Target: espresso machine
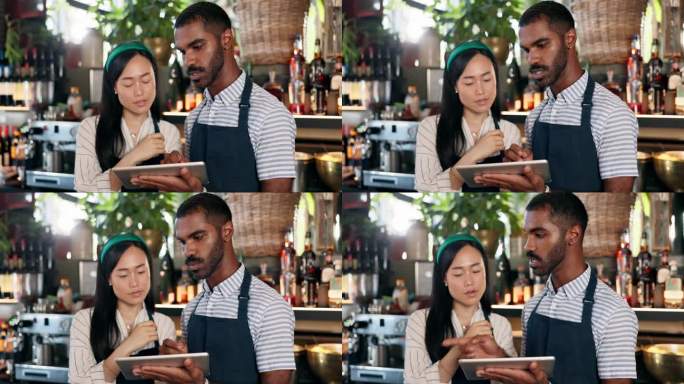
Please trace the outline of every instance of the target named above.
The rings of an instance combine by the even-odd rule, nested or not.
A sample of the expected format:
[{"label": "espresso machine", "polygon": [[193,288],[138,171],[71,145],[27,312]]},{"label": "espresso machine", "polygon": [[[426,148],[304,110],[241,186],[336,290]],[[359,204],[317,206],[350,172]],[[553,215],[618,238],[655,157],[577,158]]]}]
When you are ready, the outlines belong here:
[{"label": "espresso machine", "polygon": [[367,123],[367,136],[371,143],[370,158],[363,172],[363,183],[364,187],[398,190],[415,190],[414,181],[416,138],[419,123],[415,121],[404,121],[372,120]]},{"label": "espresso machine", "polygon": [[20,315],[17,325],[18,344],[15,348],[14,371],[14,376],[17,381],[35,382],[68,383],[69,334],[73,315],[37,313],[25,313]]},{"label": "espresso machine", "polygon": [[74,177],[76,142],[76,136],[80,122],[54,121],[36,121],[30,124],[26,157],[25,172],[26,187],[43,188],[57,190],[74,190]]},{"label": "espresso machine", "polygon": [[349,368],[349,376],[352,382],[359,383],[404,383],[403,375],[405,340],[405,334],[408,316],[402,315],[368,314],[355,314],[350,331],[348,360]]}]

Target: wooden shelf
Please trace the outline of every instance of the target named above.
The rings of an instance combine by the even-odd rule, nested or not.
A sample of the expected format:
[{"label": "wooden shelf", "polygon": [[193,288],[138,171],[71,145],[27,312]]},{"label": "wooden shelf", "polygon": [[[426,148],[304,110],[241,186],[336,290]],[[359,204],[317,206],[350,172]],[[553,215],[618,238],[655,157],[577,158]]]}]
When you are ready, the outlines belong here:
[{"label": "wooden shelf", "polygon": [[[312,115],[293,115],[297,128],[311,128],[334,129],[341,130],[342,124],[342,116]],[[189,113],[187,112],[164,112],[162,117],[166,120],[174,124],[183,124]]]}]

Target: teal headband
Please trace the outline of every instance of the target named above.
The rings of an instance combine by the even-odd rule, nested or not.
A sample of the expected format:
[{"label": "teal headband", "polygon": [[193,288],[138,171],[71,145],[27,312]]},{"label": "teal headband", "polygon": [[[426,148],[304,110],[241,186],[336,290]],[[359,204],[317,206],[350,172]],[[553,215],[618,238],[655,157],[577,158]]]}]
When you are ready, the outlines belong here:
[{"label": "teal headband", "polygon": [[446,238],[444,242],[440,245],[435,259],[435,263],[438,263],[441,256],[445,249],[450,245],[457,242],[462,241],[466,241],[473,242],[481,246],[480,241],[476,238],[468,234],[464,233],[452,235]]},{"label": "teal headband", "polygon": [[133,242],[139,244],[145,251],[147,253],[149,252],[146,244],[142,238],[134,234],[130,233],[123,233],[116,235],[109,239],[102,249],[99,259],[100,263],[103,263],[105,256],[110,249],[116,245],[125,242]]},{"label": "teal headband", "polygon": [[447,61],[446,69],[449,70],[451,64],[456,57],[462,53],[467,50],[473,49],[484,50],[491,53],[491,49],[483,43],[477,40],[469,40],[458,45],[450,54]]},{"label": "teal headband", "polygon": [[146,52],[151,54],[150,50],[143,44],[138,41],[132,41],[130,42],[123,43],[115,47],[109,54],[106,61],[104,69],[108,71],[111,63],[116,57],[123,53],[127,51],[139,51]]}]

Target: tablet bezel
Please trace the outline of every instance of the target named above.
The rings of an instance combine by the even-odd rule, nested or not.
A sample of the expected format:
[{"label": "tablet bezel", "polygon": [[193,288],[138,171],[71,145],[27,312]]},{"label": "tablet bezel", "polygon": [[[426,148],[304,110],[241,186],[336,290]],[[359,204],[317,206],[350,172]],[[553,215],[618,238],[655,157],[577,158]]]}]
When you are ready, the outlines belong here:
[{"label": "tablet bezel", "polygon": [[132,370],[138,366],[157,366],[182,367],[185,359],[190,359],[200,368],[204,371],[206,377],[209,375],[209,354],[206,352],[198,353],[174,354],[163,355],[122,357],[115,360],[125,378],[129,380],[142,380],[140,377],[133,375]]},{"label": "tablet bezel", "polygon": [[145,165],[126,167],[120,167],[112,168],[111,170],[120,180],[125,187],[131,189],[139,188],[129,182],[135,176],[143,175],[158,176],[162,175],[171,176],[179,176],[181,168],[188,168],[192,175],[200,179],[203,185],[207,185],[208,180],[205,162],[202,161],[198,162],[192,162],[152,165]]},{"label": "tablet bezel", "polygon": [[548,162],[545,158],[541,160],[535,160],[511,162],[492,163],[468,165],[457,165],[454,168],[463,179],[468,186],[475,188],[483,186],[474,182],[474,176],[486,173],[522,174],[522,171],[525,166],[530,166],[534,172],[542,177],[547,184],[550,180],[550,172]]},{"label": "tablet bezel", "polygon": [[540,356],[538,357],[519,357],[497,358],[471,359],[463,359],[459,360],[459,364],[468,380],[481,380],[481,378],[476,376],[477,369],[484,367],[511,368],[514,369],[527,369],[530,363],[537,362],[547,375],[549,378],[552,376],[555,363],[555,356]]}]

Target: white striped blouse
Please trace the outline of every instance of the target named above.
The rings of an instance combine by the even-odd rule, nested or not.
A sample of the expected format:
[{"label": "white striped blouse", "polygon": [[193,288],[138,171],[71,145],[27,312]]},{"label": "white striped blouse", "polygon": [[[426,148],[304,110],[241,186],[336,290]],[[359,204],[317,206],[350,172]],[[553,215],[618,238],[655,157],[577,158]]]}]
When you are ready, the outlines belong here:
[{"label": "white striped blouse", "polygon": [[[635,115],[621,99],[597,83],[592,100],[591,127],[592,134],[597,153],[601,179],[638,175],[636,155],[637,149],[638,123]],[[555,96],[549,87],[545,91],[545,101],[529,113],[525,123],[525,130],[528,142],[532,144],[533,126],[538,117],[541,122],[580,126],[582,101],[588,78],[586,71],[577,81]]]},{"label": "white striped blouse", "polygon": [[[591,323],[597,358],[599,378],[604,379],[627,378],[636,379],[636,362],[635,351],[638,329],[638,323],[635,313],[619,295],[599,279],[596,288]],[[521,349],[521,353],[525,355],[525,343],[527,332],[527,322],[534,308],[541,298],[537,313],[543,316],[556,319],[580,323],[583,309],[583,300],[590,276],[590,269],[588,266],[584,273],[570,282],[560,287],[558,291],[554,290],[550,277],[543,291],[532,298],[525,305],[522,317],[522,325],[523,337]]]},{"label": "white striped blouse", "polygon": [[[110,383],[105,380],[103,366],[103,360],[97,363],[90,344],[90,333],[93,308],[87,308],[76,313],[73,318],[70,333],[69,356],[69,383],[80,384],[92,383],[97,384]],[[176,340],[176,331],[174,323],[168,316],[155,312],[152,317],[156,325],[160,344],[167,339]],[[117,346],[128,337],[128,330],[118,309],[116,315],[116,321],[120,334],[120,338],[116,345]],[[144,306],[135,319],[134,326],[149,320]],[[150,343],[139,349],[141,350],[154,347],[154,343]]]},{"label": "white striped blouse", "polygon": [[[296,126],[292,115],[278,99],[254,83],[250,99],[250,108],[248,116],[248,132],[256,160],[256,166],[259,181],[277,178],[295,178],[295,163],[294,156],[295,148]],[[185,123],[185,154],[189,159],[189,150],[191,143],[193,126],[199,117],[199,123],[214,125],[227,128],[238,126],[239,108],[240,97],[244,86],[246,76],[245,71],[230,85],[212,98],[207,88],[204,92],[204,99],[188,116]]]},{"label": "white striped blouse", "polygon": [[[292,307],[272,288],[253,275],[250,286],[248,308],[248,323],[256,355],[256,360],[258,371],[263,372],[278,370],[295,370],[295,365],[293,348],[294,342],[294,329],[295,321]],[[183,339],[187,341],[188,329],[188,323],[193,310],[196,315],[230,319],[236,319],[238,314],[238,296],[245,269],[243,264],[238,270],[225,280],[210,290],[206,280],[201,281],[203,291],[184,308],[181,318],[181,323]]]},{"label": "white striped blouse", "polygon": [[[78,130],[76,142],[75,177],[75,189],[80,192],[112,192],[109,174],[110,170],[102,170],[95,149],[95,142],[97,123],[99,116],[93,116],[83,120]],[[121,127],[124,139],[124,147],[120,156],[127,154],[144,138],[154,133],[154,125],[150,115],[143,123],[135,140],[122,117],[121,122]],[[176,126],[161,119],[158,124],[160,132],[164,136],[166,152],[181,151],[180,132]]]},{"label": "white striped blouse", "polygon": [[[422,309],[413,313],[409,318],[406,330],[406,343],[404,365],[404,382],[410,384],[440,384],[438,362],[432,362],[425,344],[425,336],[426,322],[429,309]],[[495,341],[511,358],[517,356],[513,341],[511,325],[506,318],[491,312],[489,319],[492,328]],[[456,337],[463,337],[464,333],[456,313],[452,310],[452,324],[456,333]],[[483,311],[478,308],[471,320],[471,324],[485,319]]]}]

